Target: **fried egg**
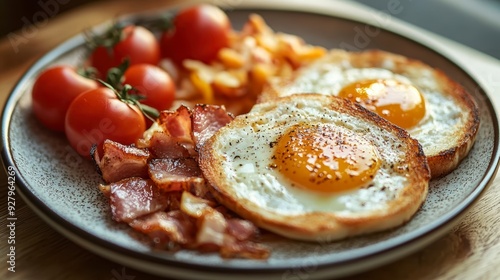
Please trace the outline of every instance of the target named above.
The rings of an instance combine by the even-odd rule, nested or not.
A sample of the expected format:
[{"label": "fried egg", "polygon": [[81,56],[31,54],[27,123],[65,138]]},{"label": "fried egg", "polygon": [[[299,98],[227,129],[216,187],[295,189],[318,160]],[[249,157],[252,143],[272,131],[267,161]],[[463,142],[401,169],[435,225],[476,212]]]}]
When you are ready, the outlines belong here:
[{"label": "fried egg", "polygon": [[479,119],[477,107],[472,98],[460,85],[450,79],[443,73],[421,62],[409,59],[405,57],[381,51],[368,51],[356,53],[339,50],[333,50],[326,56],[299,71],[292,80],[274,79],[260,97],[260,102],[297,93],[317,93],[342,97],[358,103],[404,129],[420,142],[428,159],[432,177],[438,177],[453,171],[467,154],[474,142],[479,124]]},{"label": "fried egg", "polygon": [[286,97],[255,105],[248,114],[238,116],[230,123],[218,131],[200,150],[199,165],[216,199],[233,211],[263,228],[289,238],[304,240],[335,240],[356,235],[388,229],[400,225],[411,218],[421,205],[426,197],[430,175],[426,159],[418,142],[410,137],[407,132],[353,102],[340,98],[315,94],[305,94]]}]

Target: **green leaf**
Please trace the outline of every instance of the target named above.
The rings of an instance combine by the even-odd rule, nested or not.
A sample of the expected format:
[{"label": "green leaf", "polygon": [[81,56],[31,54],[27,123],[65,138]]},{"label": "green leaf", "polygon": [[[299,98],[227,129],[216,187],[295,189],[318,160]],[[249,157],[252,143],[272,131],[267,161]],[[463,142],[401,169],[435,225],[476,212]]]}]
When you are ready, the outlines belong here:
[{"label": "green leaf", "polygon": [[135,88],[128,84],[123,85],[123,87],[120,92],[110,84],[102,80],[98,79],[97,81],[112,90],[116,95],[119,100],[127,104],[137,106],[144,116],[154,122],[158,118],[160,114],[158,110],[152,107],[145,104],[140,103],[140,100],[147,98],[143,95],[137,94],[130,94],[131,91],[137,91]]},{"label": "green leaf", "polygon": [[116,89],[120,89],[121,87],[122,80],[125,72],[128,68],[130,63],[128,58],[127,58],[123,60],[121,64],[116,67],[110,68],[107,73],[106,80],[106,82]]},{"label": "green leaf", "polygon": [[123,23],[115,22],[102,34],[96,34],[88,30],[84,32],[86,39],[86,43],[87,47],[93,50],[98,47],[105,47],[112,54],[112,50],[115,45],[123,39],[122,36],[124,27],[125,27]]}]

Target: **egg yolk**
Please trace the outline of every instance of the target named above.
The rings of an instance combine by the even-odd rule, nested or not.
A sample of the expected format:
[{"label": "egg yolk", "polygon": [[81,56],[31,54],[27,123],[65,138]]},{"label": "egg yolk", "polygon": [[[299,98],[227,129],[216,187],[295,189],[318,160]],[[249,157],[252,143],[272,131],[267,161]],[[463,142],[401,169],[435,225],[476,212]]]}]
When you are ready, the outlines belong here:
[{"label": "egg yolk", "polygon": [[359,103],[366,108],[374,112],[395,124],[403,128],[411,128],[420,122],[425,115],[425,102],[423,97],[419,90],[413,86],[393,79],[378,79],[374,80],[366,80],[352,83],[343,88],[339,93],[339,96],[346,98]]},{"label": "egg yolk", "polygon": [[328,193],[338,192],[360,188],[371,181],[379,168],[380,164],[376,149],[369,141],[357,134],[345,128],[333,125],[320,124],[322,125],[297,125],[288,130],[274,145],[273,166],[282,174],[294,182],[300,187],[310,190]]}]

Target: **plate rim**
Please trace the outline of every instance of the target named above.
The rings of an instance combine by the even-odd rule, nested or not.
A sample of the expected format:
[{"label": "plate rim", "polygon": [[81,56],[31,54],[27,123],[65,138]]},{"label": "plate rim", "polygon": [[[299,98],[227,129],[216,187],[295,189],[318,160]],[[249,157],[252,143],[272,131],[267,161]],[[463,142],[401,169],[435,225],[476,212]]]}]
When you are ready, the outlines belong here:
[{"label": "plate rim", "polygon": [[[130,257],[156,263],[165,266],[175,266],[190,269],[196,268],[208,271],[229,273],[229,271],[240,273],[250,272],[255,273],[263,273],[282,272],[293,267],[277,265],[253,267],[235,267],[230,264],[224,263],[218,266],[187,262],[183,260],[170,259],[159,256],[153,252],[141,252],[126,248],[110,242],[82,229],[58,215],[47,205],[40,200],[29,190],[27,182],[19,171],[12,155],[9,134],[11,121],[14,111],[23,95],[23,88],[28,80],[35,74],[56,58],[81,46],[84,41],[84,36],[80,33],[60,44],[33,63],[17,82],[9,94],[2,112],[2,139],[3,145],[1,153],[4,166],[16,166],[16,188],[23,198],[38,215],[43,214],[42,218],[54,228],[53,223],[58,225],[79,237],[95,244],[101,248]],[[493,103],[484,87],[477,81],[476,77],[442,52],[437,51],[428,45],[386,27],[379,27],[382,31],[392,33],[403,39],[408,40],[442,57],[466,75],[474,84],[479,89],[479,93],[488,107],[494,127],[494,146],[491,159],[487,170],[474,190],[448,213],[424,227],[406,234],[396,244],[390,245],[392,239],[386,240],[378,244],[371,245],[372,251],[340,261],[318,263],[317,268],[322,269],[331,268],[356,263],[364,259],[370,259],[396,250],[425,238],[431,243],[430,237],[438,238],[444,227],[450,228],[453,222],[457,223],[459,219],[481,196],[492,182],[499,167],[500,152],[499,147],[499,131],[498,118]],[[363,24],[371,24],[351,17],[351,14],[332,14],[327,10],[318,11],[316,7],[296,11],[298,3],[291,4],[285,1],[278,1],[262,5],[263,1],[250,1],[235,10],[246,10],[253,9],[303,13],[337,18]],[[139,13],[120,17],[120,21],[140,16],[148,13]],[[329,6],[335,5],[335,1],[316,1]],[[179,5],[166,5],[161,8],[163,12]],[[300,4],[304,9],[308,4]],[[96,26],[105,26],[106,22]]]}]

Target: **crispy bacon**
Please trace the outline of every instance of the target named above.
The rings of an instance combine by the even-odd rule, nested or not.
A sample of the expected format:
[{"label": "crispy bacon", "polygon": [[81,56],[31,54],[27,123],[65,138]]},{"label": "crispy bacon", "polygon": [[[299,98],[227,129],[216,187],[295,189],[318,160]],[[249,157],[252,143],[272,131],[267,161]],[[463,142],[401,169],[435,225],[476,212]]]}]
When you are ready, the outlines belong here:
[{"label": "crispy bacon", "polygon": [[224,258],[237,258],[260,259],[267,259],[270,254],[269,250],[266,246],[250,241],[238,241],[234,242],[228,241],[220,249],[219,254]]},{"label": "crispy bacon", "polygon": [[223,107],[212,105],[196,105],[192,112],[192,133],[195,144],[196,150],[199,150],[207,140],[221,128],[231,121],[234,117],[229,113]]},{"label": "crispy bacon", "polygon": [[93,151],[92,157],[104,181],[108,183],[118,181],[125,178],[134,177],[138,177],[147,178],[148,175],[147,170],[147,161],[150,155],[149,151],[146,149],[142,149],[131,146],[126,146],[110,140],[105,140],[103,144],[103,155],[101,159],[96,147]]},{"label": "crispy bacon", "polygon": [[[201,252],[219,252],[222,257],[230,258],[237,257],[263,259],[268,257],[269,251],[266,247],[256,244],[251,240],[257,232],[257,228],[250,222],[234,218],[228,218],[214,208],[216,203],[195,196],[185,190],[179,198],[180,192],[171,192],[164,194],[161,204],[149,199],[149,203],[144,203],[144,200],[129,200],[127,205],[121,207],[133,211],[122,211],[118,213],[124,217],[123,213],[138,213],[138,204],[144,211],[132,219],[122,217],[120,221],[125,221],[135,230],[148,236],[156,248],[176,249],[177,247],[195,249]],[[116,183],[111,185],[111,199],[115,195],[117,190],[123,191],[122,187],[126,185],[127,192],[122,193],[123,196],[133,193],[129,190],[134,190],[133,195],[137,197],[137,193],[148,193],[148,186],[155,186],[146,180],[135,178],[134,183],[126,182],[118,187]],[[151,205],[161,205],[160,207],[151,207]],[[154,193],[152,197],[158,198]],[[149,211],[157,208],[161,209]],[[112,213],[117,213],[116,209]]]},{"label": "crispy bacon", "polygon": [[152,180],[135,177],[132,177],[110,184],[110,201],[112,216],[115,221],[122,222],[131,222],[132,220],[141,216],[165,209],[169,205],[166,196],[162,195]]},{"label": "crispy bacon", "polygon": [[183,191],[171,191],[173,192],[164,193],[164,194],[167,198],[168,204],[167,208],[164,210],[167,212],[171,211],[180,210],[181,203],[181,199]]},{"label": "crispy bacon", "polygon": [[196,219],[200,218],[206,214],[215,210],[211,207],[215,207],[215,202],[207,200],[194,195],[188,192],[184,192],[181,197],[181,201],[180,210]]},{"label": "crispy bacon", "polygon": [[191,112],[186,106],[181,106],[175,111],[161,111],[159,117],[156,121],[146,133],[144,138],[137,141],[137,145],[142,148],[149,148],[152,152],[154,158],[177,158],[198,155],[194,148],[194,141],[192,137]]},{"label": "crispy bacon", "polygon": [[213,105],[196,105],[191,112],[186,106],[181,106],[175,111],[162,111],[156,122],[148,132],[149,136],[144,139],[139,140],[137,144],[142,148],[150,148],[155,158],[177,158],[191,156],[197,156],[197,152],[204,143],[216,132],[232,120],[233,116],[226,111],[224,107]]},{"label": "crispy bacon", "polygon": [[159,158],[180,158],[189,157],[190,153],[187,148],[183,146],[173,137],[167,133],[163,131],[155,131],[152,135],[149,141],[149,148],[152,153],[154,158],[158,159]]},{"label": "crispy bacon", "polygon": [[220,247],[224,246],[226,238],[226,234],[227,222],[222,214],[216,211],[212,208],[208,208],[213,211],[205,211],[204,215],[200,216],[199,221],[199,225],[196,238],[196,242],[199,244],[211,244]]},{"label": "crispy bacon", "polygon": [[233,236],[238,240],[248,240],[254,237],[258,232],[258,228],[252,223],[246,220],[241,219],[237,218],[229,218],[231,219],[227,219],[227,233],[232,236]]},{"label": "crispy bacon", "polygon": [[196,230],[195,225],[195,220],[178,210],[176,210],[167,212],[159,211],[137,219],[130,222],[129,225],[136,230],[149,236],[157,248],[161,248],[170,245],[174,244],[187,246],[194,243],[194,238]]},{"label": "crispy bacon", "polygon": [[193,143],[193,140],[191,136],[192,127],[191,122],[191,113],[188,108],[184,106],[180,106],[176,111],[162,111],[158,119],[159,124],[179,143]]},{"label": "crispy bacon", "polygon": [[183,192],[181,200],[181,211],[193,218],[197,220],[196,242],[198,248],[202,248],[206,251],[209,247],[212,251],[216,250],[219,251],[222,257],[238,257],[260,259],[266,259],[269,255],[269,250],[264,246],[256,244],[249,240],[257,234],[258,230],[251,222],[234,218],[227,218],[220,212],[213,208],[214,204],[212,201],[206,200],[195,196],[187,192]]},{"label": "crispy bacon", "polygon": [[211,105],[198,105],[191,111],[182,105],[175,111],[163,111],[153,126],[137,144],[140,148],[133,146],[126,146],[107,140],[104,146],[103,159],[99,158],[98,152],[94,150],[93,157],[106,182],[111,184],[99,184],[99,190],[110,199],[112,217],[115,221],[128,223],[133,229],[148,236],[156,248],[167,249],[183,248],[192,249],[202,252],[218,252],[222,257],[229,258],[237,257],[259,259],[267,258],[270,252],[267,248],[251,241],[258,233],[257,227],[249,221],[236,218],[235,214],[217,202],[208,190],[197,161],[197,150],[216,132],[234,118],[222,107]]},{"label": "crispy bacon", "polygon": [[[194,141],[192,137],[192,129],[191,112],[186,106],[180,105],[176,111],[164,111],[160,112],[160,116],[157,120],[157,124],[161,129],[161,131],[166,134],[162,138],[168,137],[169,139],[168,143],[176,143],[175,147],[176,146],[180,146],[184,149],[180,149],[184,155],[186,154],[193,156],[198,155],[194,149]],[[182,156],[170,155],[161,155],[160,158],[166,158],[164,157],[175,158]],[[150,146],[155,147],[154,143],[151,143]]]},{"label": "crispy bacon", "polygon": [[164,191],[173,191],[197,189],[205,188],[205,182],[198,165],[195,159],[191,158],[185,158],[171,159],[168,158],[164,159],[154,159],[149,162],[148,167],[148,172],[151,179]]}]

